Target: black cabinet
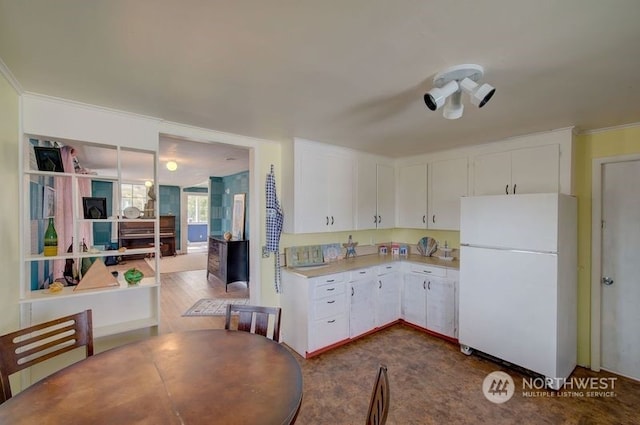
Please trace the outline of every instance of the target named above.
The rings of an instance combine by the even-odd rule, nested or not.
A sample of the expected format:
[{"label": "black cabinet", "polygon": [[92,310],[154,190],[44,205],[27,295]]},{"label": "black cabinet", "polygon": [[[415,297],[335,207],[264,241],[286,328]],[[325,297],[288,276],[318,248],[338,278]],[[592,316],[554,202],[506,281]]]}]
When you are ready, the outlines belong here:
[{"label": "black cabinet", "polygon": [[226,241],[222,238],[209,236],[207,272],[207,279],[211,273],[225,284],[225,292],[229,283],[240,281],[247,282],[247,288],[249,284],[249,240],[235,241]]}]

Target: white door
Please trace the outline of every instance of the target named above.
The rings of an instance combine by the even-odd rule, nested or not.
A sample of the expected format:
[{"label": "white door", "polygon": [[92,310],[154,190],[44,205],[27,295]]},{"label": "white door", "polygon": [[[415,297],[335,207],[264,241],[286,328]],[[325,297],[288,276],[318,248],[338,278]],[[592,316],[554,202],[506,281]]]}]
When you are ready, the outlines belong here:
[{"label": "white door", "polygon": [[402,317],[408,322],[426,328],[426,292],[427,288],[426,277],[416,274],[409,273],[404,276],[404,287],[402,305]]},{"label": "white door", "polygon": [[396,215],[397,227],[410,228],[426,228],[427,203],[427,164],[417,164],[419,165],[402,166],[398,168],[397,194],[397,204]]},{"label": "white door", "polygon": [[427,329],[449,337],[455,337],[455,286],[454,281],[449,279],[436,277],[430,277],[427,282],[427,302],[426,313],[427,311],[426,325]]},{"label": "white door", "polygon": [[[640,228],[638,224],[640,217],[640,172],[640,160],[604,164],[602,175],[602,271],[603,281],[601,285],[601,368],[640,380],[640,333],[637,328],[640,321],[640,265],[637,254],[640,243]],[[604,281],[606,277],[612,281]]]},{"label": "white door", "polygon": [[377,164],[377,207],[376,209],[378,217],[377,224],[377,228],[382,228],[386,229],[395,227],[395,183],[394,170],[393,166],[382,164]]},{"label": "white door", "polygon": [[351,282],[350,287],[350,337],[355,337],[371,330],[375,327],[375,286],[376,282],[371,279]]}]

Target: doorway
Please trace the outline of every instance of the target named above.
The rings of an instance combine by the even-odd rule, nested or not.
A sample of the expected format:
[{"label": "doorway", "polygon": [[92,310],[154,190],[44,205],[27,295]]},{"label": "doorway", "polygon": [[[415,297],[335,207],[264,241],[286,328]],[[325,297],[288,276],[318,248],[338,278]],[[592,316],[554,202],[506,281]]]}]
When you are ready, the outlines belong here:
[{"label": "doorway", "polygon": [[640,244],[640,228],[637,226],[640,208],[640,161],[639,155],[631,155],[594,160],[593,168],[592,241],[592,369],[597,370],[601,368],[640,381],[640,333],[637,328],[640,318],[640,278],[640,264],[637,260],[637,248]]},{"label": "doorway", "polygon": [[186,240],[187,246],[187,254],[201,253],[206,252],[208,248],[209,222],[209,196],[208,191],[204,193],[186,193],[187,219],[187,236]]}]

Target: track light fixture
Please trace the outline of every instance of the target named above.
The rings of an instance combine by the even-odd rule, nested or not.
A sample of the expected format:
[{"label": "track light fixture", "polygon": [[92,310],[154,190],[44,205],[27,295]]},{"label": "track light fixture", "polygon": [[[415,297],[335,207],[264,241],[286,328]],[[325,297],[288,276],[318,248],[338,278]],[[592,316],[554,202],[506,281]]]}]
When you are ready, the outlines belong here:
[{"label": "track light fixture", "polygon": [[456,119],[461,117],[464,109],[461,100],[462,92],[469,94],[472,104],[481,108],[491,99],[495,92],[495,88],[487,83],[480,85],[476,82],[483,76],[483,67],[473,64],[465,64],[452,67],[438,74],[434,78],[434,87],[424,95],[424,99],[425,103],[430,110],[434,111],[439,109],[446,104],[443,112],[443,116],[448,119]]}]

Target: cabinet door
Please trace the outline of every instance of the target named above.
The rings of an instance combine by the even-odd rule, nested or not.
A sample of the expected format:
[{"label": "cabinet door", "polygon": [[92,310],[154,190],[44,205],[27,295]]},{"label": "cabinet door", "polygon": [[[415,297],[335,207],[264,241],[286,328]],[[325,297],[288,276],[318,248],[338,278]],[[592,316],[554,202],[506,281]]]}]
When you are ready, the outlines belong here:
[{"label": "cabinet door", "polygon": [[499,152],[490,154],[480,155],[474,158],[474,195],[478,196],[483,195],[503,195],[511,192],[511,152]]},{"label": "cabinet door", "polygon": [[410,228],[426,228],[427,200],[427,164],[417,164],[419,165],[401,166],[398,168],[397,197],[397,227]]},{"label": "cabinet door", "polygon": [[325,173],[329,176],[328,180],[329,182],[328,186],[329,224],[324,231],[344,231],[353,229],[354,209],[354,192],[353,188],[354,174],[354,162],[352,158],[338,154],[328,154],[325,158]]},{"label": "cabinet door", "polygon": [[428,205],[429,213],[428,228],[432,229],[453,230],[459,230],[460,226],[460,198],[468,195],[468,163],[467,158],[460,158],[449,160],[437,161],[429,165],[430,176],[429,181],[429,198]]},{"label": "cabinet door", "polygon": [[359,157],[357,162],[356,183],[356,221],[355,226],[357,230],[375,229],[377,220],[377,210],[376,205],[377,201],[376,172],[376,162],[374,158],[363,156]]},{"label": "cabinet door", "polygon": [[511,179],[513,187],[510,192],[519,194],[530,193],[555,193],[559,192],[559,145],[547,145],[533,148],[520,149],[512,151],[511,164],[512,174]]},{"label": "cabinet door", "polygon": [[350,283],[350,336],[355,337],[371,330],[375,327],[375,308],[374,290],[376,282],[370,279]]},{"label": "cabinet door", "polygon": [[427,318],[426,326],[429,330],[451,337],[455,337],[455,282],[449,279],[434,277],[429,277],[427,281],[427,297],[426,308]]},{"label": "cabinet door", "polygon": [[382,164],[377,164],[377,174],[376,178],[377,182],[377,208],[376,208],[378,220],[377,221],[377,228],[391,228],[395,227],[395,175],[393,166]]},{"label": "cabinet door", "polygon": [[427,281],[425,277],[417,274],[406,274],[404,280],[404,287],[402,303],[402,316],[404,320],[410,323],[426,328],[426,303]]},{"label": "cabinet door", "polygon": [[402,277],[401,273],[396,272],[387,275],[379,276],[376,289],[376,304],[375,308],[376,318],[376,326],[379,327],[393,322],[400,318],[400,284]]},{"label": "cabinet door", "polygon": [[295,211],[297,227],[296,231],[313,233],[327,231],[328,225],[329,189],[329,176],[326,156],[312,149],[301,149],[299,160],[299,173],[297,177],[298,183],[295,195],[296,209]]}]

